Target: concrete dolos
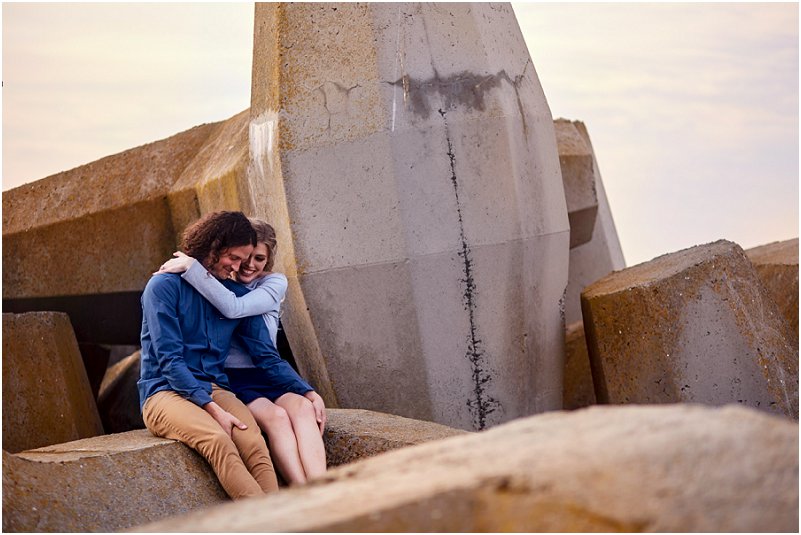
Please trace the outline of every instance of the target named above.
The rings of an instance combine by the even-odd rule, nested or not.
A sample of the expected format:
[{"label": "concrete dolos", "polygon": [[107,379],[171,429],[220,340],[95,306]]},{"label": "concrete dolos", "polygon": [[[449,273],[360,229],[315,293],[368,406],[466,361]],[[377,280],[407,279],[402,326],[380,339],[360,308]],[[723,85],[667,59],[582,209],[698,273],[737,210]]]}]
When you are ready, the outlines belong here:
[{"label": "concrete dolos", "polygon": [[5,451],[14,452],[103,434],[103,428],[69,319],[66,314],[53,312],[37,312],[22,314],[3,313],[2,392],[2,444]]},{"label": "concrete dolos", "polygon": [[596,177],[592,149],[573,123],[564,119],[556,119],[554,123],[561,170],[570,227],[570,248],[589,242],[593,235],[598,209],[598,198],[595,185]]},{"label": "concrete dolos", "polygon": [[218,508],[137,528],[141,532],[239,532],[593,532],[796,532],[798,528],[798,424],[743,407],[710,408],[692,405],[660,406],[594,407],[573,412],[556,412],[518,420],[487,431],[403,449],[334,470],[326,478],[329,484],[316,484],[272,496],[225,505]]},{"label": "concrete dolos", "polygon": [[[100,344],[138,344],[141,327],[140,295],[152,272],[177,249],[180,234],[186,225],[209,211],[228,209],[255,213],[251,200],[261,189],[248,178],[248,112],[243,112],[223,122],[199,126],[169,138],[132,149],[3,193],[3,311],[57,310],[69,313],[92,386],[99,387],[108,361],[108,351]],[[23,267],[34,263],[42,268],[34,271]]]},{"label": "concrete dolos", "polygon": [[[565,317],[568,325],[582,320],[580,294],[585,287],[615,270],[619,270],[625,268],[625,261],[606,195],[599,168],[586,127],[582,122],[559,119],[554,122],[560,154],[561,168],[567,196],[568,183],[583,184],[582,178],[586,172],[588,158],[591,163],[593,185],[592,190],[597,197],[598,206],[591,238],[588,242],[570,247],[568,282],[565,302]],[[573,240],[573,223],[571,219],[571,243]],[[574,185],[573,189],[586,190]]]},{"label": "concrete dolos", "polygon": [[589,286],[582,294],[582,306],[596,394],[599,402],[630,403],[698,402],[715,405],[738,403],[798,419],[798,350],[788,325],[760,281],[753,266],[738,245],[722,240],[659,257],[651,261],[612,274]]},{"label": "concrete dolos", "polygon": [[467,433],[464,431],[430,422],[421,421],[378,412],[356,409],[328,409],[329,424],[327,425],[324,438],[326,450],[326,457],[329,467],[350,463],[391,450]]},{"label": "concrete dolos", "polygon": [[572,410],[596,404],[596,398],[584,330],[583,322],[576,322],[566,327],[565,340],[565,360],[563,398],[563,409]]},{"label": "concrete dolos", "polygon": [[256,4],[250,135],[253,168],[262,173],[270,195],[256,201],[278,230],[280,269],[290,278],[285,311],[287,335],[302,371],[333,402],[438,422],[465,429],[480,429],[512,418],[560,407],[564,330],[559,304],[566,286],[569,231],[552,118],[510,5],[478,4],[343,4]]},{"label": "concrete dolos", "polygon": [[[175,249],[178,230],[173,224],[167,194],[186,166],[215,129],[215,125],[203,125],[166,139],[137,148],[3,192],[3,311],[58,310],[69,313],[79,342],[116,344],[137,343],[141,326],[139,295],[151,274]],[[35,263],[41,267],[35,271],[25,268]]]},{"label": "concrete dolos", "polygon": [[[195,452],[175,441],[153,437],[149,431],[141,430],[91,438],[24,452],[17,455],[3,453],[3,531],[47,531],[56,532],[113,531],[229,501],[207,463]],[[466,433],[446,426],[362,410],[328,409],[329,420],[324,438],[329,467],[352,462],[402,447]]]},{"label": "concrete dolos", "polygon": [[794,239],[772,243],[746,250],[745,253],[756,269],[761,281],[768,290],[798,339],[799,324],[799,241],[797,237]]},{"label": "concrete dolos", "polygon": [[3,451],[3,531],[28,532],[109,532],[224,502],[227,497],[210,467],[202,457],[181,443],[152,436],[149,431],[141,430],[91,438],[24,452],[14,456]]},{"label": "concrete dolos", "polygon": [[98,410],[105,429],[109,433],[118,433],[138,429],[144,429],[145,425],[139,406],[139,394],[137,386],[137,382],[140,376],[141,367],[140,351],[136,351],[108,368],[101,384],[97,401]]}]

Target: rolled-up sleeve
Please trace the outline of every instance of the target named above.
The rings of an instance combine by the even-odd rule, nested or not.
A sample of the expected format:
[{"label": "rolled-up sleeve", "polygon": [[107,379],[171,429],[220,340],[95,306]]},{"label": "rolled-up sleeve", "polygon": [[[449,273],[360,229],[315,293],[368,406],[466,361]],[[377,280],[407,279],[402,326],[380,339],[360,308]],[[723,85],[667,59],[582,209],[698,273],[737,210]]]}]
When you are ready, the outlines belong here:
[{"label": "rolled-up sleeve", "polygon": [[150,346],[149,354],[156,359],[159,373],[167,382],[172,390],[196,404],[202,406],[212,401],[211,396],[190,371],[183,357],[184,344],[178,314],[179,287],[176,283],[180,278],[161,278],[157,281],[154,277],[143,292],[142,298],[144,319],[149,330],[148,339]]}]

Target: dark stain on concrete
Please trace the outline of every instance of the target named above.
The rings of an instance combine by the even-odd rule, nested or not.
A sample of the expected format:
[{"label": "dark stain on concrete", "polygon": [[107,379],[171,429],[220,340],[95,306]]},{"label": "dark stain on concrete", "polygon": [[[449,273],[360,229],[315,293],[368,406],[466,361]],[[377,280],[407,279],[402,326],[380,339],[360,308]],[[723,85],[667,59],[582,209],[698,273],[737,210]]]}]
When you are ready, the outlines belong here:
[{"label": "dark stain on concrete", "polygon": [[466,402],[473,417],[473,427],[477,430],[485,430],[487,423],[487,417],[499,407],[500,403],[486,392],[487,384],[491,381],[492,377],[486,368],[486,354],[482,346],[482,342],[478,335],[475,316],[476,304],[476,286],[472,271],[473,269],[470,247],[465,236],[458,185],[455,167],[455,155],[448,127],[445,109],[437,110],[445,123],[445,128],[451,174],[450,178],[454,191],[460,235],[461,249],[458,253],[463,262],[464,276],[462,280],[464,287],[463,300],[465,309],[468,313],[470,329],[468,340],[468,350],[465,356],[469,361],[471,366],[473,385],[473,397]]},{"label": "dark stain on concrete", "polygon": [[501,78],[497,75],[480,75],[464,71],[442,79],[435,71],[435,76],[427,80],[419,80],[406,75],[392,85],[402,85],[407,106],[412,112],[427,119],[431,113],[431,107],[430,98],[436,95],[441,98],[446,111],[459,106],[482,111],[485,109],[485,96],[491,90],[500,86]]},{"label": "dark stain on concrete", "polygon": [[[477,74],[466,70],[443,78],[434,68],[434,76],[425,80],[413,78],[407,74],[388,84],[403,88],[404,105],[416,115],[424,119],[429,118],[433,107],[438,106],[446,112],[460,107],[482,111],[486,110],[486,98],[489,92],[507,85],[514,89],[525,133],[527,133],[524,111],[519,91],[530,61],[528,59],[522,73],[512,78],[504,69],[494,74]],[[431,102],[437,96],[439,101]]]}]

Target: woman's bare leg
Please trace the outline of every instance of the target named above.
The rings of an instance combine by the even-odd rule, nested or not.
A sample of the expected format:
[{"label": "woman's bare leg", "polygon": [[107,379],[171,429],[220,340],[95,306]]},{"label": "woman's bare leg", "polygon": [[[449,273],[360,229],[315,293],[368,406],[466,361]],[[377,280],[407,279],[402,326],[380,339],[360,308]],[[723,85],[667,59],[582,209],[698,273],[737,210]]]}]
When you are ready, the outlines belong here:
[{"label": "woman's bare leg", "polygon": [[307,480],[323,475],[326,471],[326,464],[325,449],[321,433],[316,420],[314,409],[310,401],[304,397],[293,393],[287,393],[278,398],[274,404],[285,409],[291,420],[297,442],[300,458]]},{"label": "woman's bare leg", "polygon": [[267,434],[271,456],[275,463],[276,467],[289,484],[303,484],[307,480],[299,452],[298,445],[292,423],[285,409],[274,404],[265,398],[258,398],[247,405],[261,429]]}]

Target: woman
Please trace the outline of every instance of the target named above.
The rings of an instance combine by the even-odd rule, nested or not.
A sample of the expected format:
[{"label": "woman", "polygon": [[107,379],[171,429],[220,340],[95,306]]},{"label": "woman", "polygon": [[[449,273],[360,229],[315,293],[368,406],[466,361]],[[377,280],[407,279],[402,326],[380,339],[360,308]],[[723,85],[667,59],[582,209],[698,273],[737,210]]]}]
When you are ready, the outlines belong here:
[{"label": "woman", "polygon": [[[269,384],[262,376],[262,371],[255,367],[249,355],[234,343],[224,366],[233,392],[247,405],[260,427],[268,437],[271,454],[281,475],[291,484],[301,484],[326,472],[325,450],[322,439],[326,418],[323,400],[311,387],[303,396],[287,391],[281,385]],[[252,290],[240,298],[219,283],[197,260],[180,252],[175,253],[176,258],[168,260],[158,272],[182,273],[182,278],[190,284],[227,318],[238,318],[261,314],[267,325],[273,345],[276,345],[280,306],[287,290],[287,278],[282,274],[272,272],[277,244],[274,228],[263,221],[251,218],[251,223],[257,235],[257,245],[248,259],[241,264],[235,279]]]}]

